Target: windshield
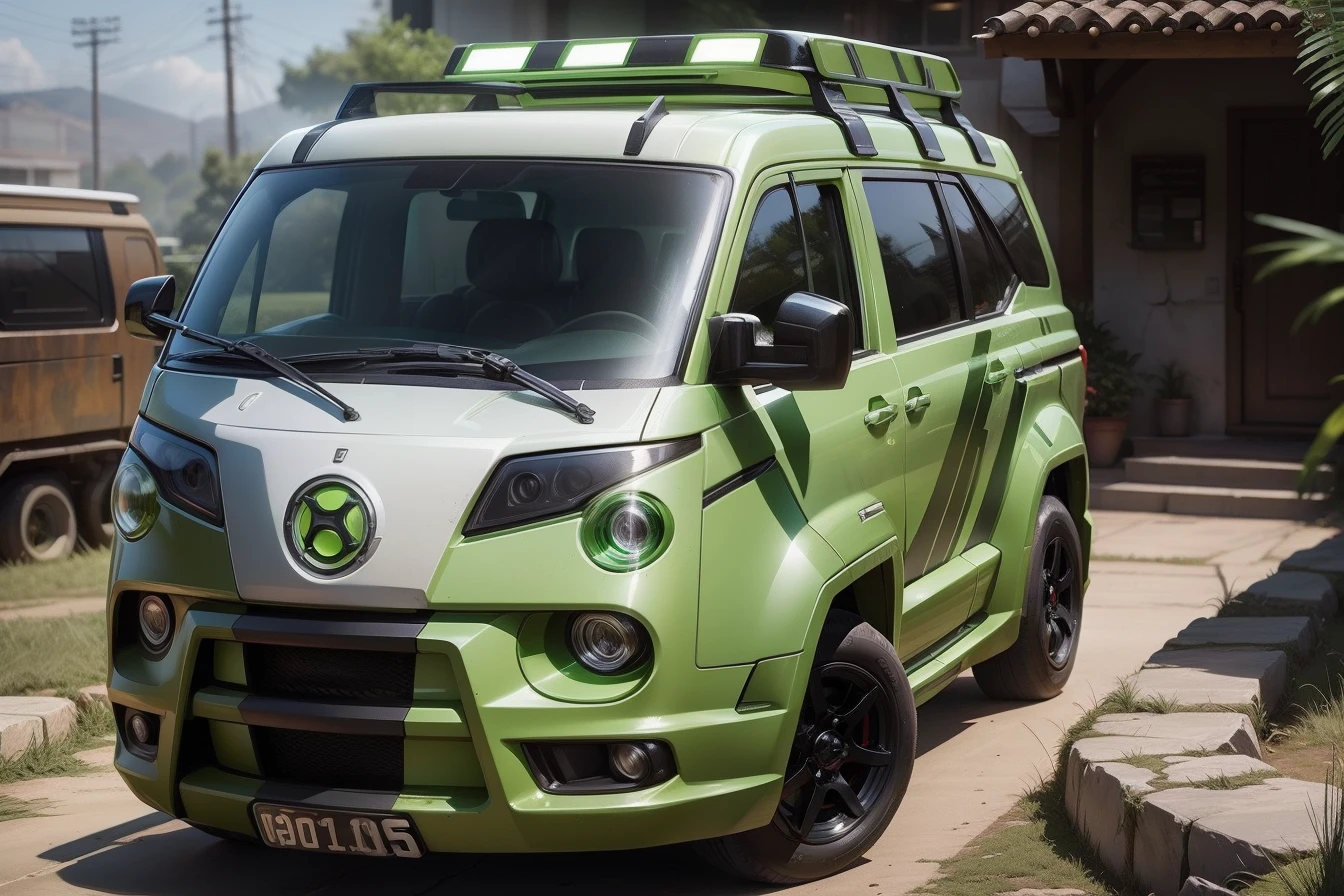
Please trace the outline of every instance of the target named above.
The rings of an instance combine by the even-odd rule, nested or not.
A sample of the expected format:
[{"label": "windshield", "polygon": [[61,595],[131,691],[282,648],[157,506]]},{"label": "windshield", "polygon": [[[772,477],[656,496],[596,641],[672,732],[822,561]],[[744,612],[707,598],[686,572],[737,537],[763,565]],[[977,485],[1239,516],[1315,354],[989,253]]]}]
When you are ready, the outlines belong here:
[{"label": "windshield", "polygon": [[[452,160],[403,163],[369,163],[275,170],[258,174],[226,221],[196,280],[182,322],[196,330],[229,339],[247,339],[281,358],[430,342],[475,346],[499,353],[538,375],[554,380],[639,381],[673,377],[717,230],[726,178],[713,171],[640,165]],[[209,346],[179,334],[170,345],[173,358]]]}]

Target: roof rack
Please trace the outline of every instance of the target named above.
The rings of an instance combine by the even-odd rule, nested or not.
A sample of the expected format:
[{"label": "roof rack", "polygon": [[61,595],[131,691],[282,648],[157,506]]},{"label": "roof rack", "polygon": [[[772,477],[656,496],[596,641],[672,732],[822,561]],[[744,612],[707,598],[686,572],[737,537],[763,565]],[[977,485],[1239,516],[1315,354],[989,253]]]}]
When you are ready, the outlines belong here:
[{"label": "roof rack", "polygon": [[514,96],[522,106],[561,105],[605,100],[652,105],[633,123],[625,154],[637,155],[665,110],[668,97],[727,105],[792,107],[811,110],[839,123],[851,153],[864,157],[878,154],[858,107],[876,107],[909,127],[923,158],[940,162],[946,157],[926,114],[963,133],[980,164],[996,164],[988,143],[960,109],[961,87],[951,63],[942,57],[843,38],[773,30],[744,31],[595,40],[566,40],[460,45],[451,52],[442,81],[357,84],[352,87],[336,115],[336,120],[376,115],[376,96],[381,93],[472,95],[468,111],[497,109],[499,96]]}]

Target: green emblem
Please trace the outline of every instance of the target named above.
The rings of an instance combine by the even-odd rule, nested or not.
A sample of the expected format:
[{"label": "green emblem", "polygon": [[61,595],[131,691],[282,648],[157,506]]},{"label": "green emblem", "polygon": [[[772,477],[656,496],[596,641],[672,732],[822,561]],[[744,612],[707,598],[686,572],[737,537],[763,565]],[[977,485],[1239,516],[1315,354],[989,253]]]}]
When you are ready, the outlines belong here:
[{"label": "green emblem", "polygon": [[374,519],[370,503],[362,491],[352,483],[338,478],[322,478],[309,483],[299,490],[292,501],[286,522],[290,550],[296,559],[310,571],[320,575],[333,576],[348,572],[364,558],[373,540]]}]

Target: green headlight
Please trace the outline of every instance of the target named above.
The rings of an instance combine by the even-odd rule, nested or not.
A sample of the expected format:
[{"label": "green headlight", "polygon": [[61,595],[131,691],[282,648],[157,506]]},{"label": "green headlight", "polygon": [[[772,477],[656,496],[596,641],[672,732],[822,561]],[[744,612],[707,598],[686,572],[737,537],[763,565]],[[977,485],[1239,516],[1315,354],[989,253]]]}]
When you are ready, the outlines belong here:
[{"label": "green headlight", "polygon": [[601,568],[614,572],[627,572],[647,566],[656,560],[666,549],[672,537],[672,522],[666,506],[652,496],[641,493],[617,493],[598,501],[585,513],[582,530],[583,546],[590,559]]},{"label": "green headlight", "polygon": [[127,540],[133,541],[145,536],[156,520],[159,510],[157,487],[151,474],[137,463],[127,463],[117,474],[112,487],[112,518],[117,528]]}]

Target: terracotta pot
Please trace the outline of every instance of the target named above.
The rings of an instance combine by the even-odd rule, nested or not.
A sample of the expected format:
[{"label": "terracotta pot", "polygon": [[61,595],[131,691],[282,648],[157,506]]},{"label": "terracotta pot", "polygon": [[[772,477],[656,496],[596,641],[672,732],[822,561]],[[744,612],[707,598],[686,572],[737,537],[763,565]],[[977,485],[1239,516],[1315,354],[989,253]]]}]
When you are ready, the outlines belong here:
[{"label": "terracotta pot", "polygon": [[1094,467],[1108,467],[1117,463],[1127,430],[1127,417],[1085,417],[1083,424],[1084,439],[1090,464]]},{"label": "terracotta pot", "polygon": [[1157,398],[1155,415],[1157,435],[1165,437],[1186,437],[1191,434],[1192,399],[1188,398],[1173,399]]}]

